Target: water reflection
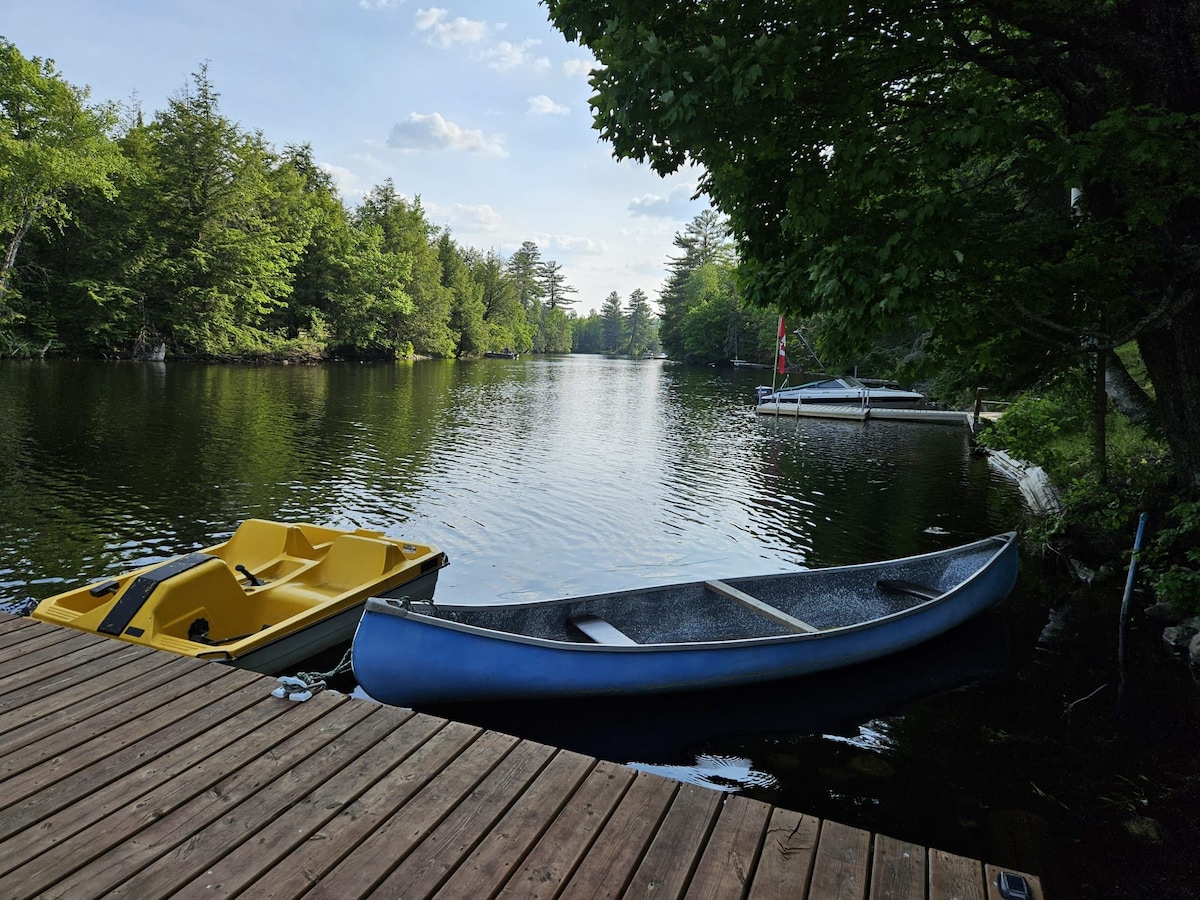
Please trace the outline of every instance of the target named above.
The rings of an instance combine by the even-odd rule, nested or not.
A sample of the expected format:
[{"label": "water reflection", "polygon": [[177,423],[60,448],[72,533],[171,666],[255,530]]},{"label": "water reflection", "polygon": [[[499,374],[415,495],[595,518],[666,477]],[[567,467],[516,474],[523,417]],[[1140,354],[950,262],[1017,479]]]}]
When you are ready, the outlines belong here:
[{"label": "water reflection", "polygon": [[726,374],[649,362],[553,356],[522,361],[432,362],[375,366],[265,367],[114,363],[8,363],[1,366],[0,483],[8,502],[0,518],[0,579],[7,594],[44,596],[68,584],[215,542],[251,515],[368,527],[441,545],[452,558],[438,591],[464,603],[588,593],[712,575],[723,576],[861,561],[928,550],[1008,529],[1017,515],[1018,498],[969,455],[965,433],[938,426],[758,419],[749,406],[752,383]]}]

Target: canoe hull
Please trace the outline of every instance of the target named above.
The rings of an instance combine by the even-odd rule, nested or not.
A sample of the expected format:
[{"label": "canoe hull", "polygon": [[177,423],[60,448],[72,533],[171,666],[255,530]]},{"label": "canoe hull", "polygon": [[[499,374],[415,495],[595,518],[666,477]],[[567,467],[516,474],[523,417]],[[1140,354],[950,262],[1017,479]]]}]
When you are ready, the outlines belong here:
[{"label": "canoe hull", "polygon": [[[362,689],[377,701],[404,706],[475,700],[676,692],[781,679],[851,665],[915,646],[966,621],[1008,594],[1017,578],[1016,536],[1007,537],[986,566],[945,595],[903,611],[853,625],[809,633],[783,634],[739,639],[615,646],[538,638],[481,628],[415,612],[394,601],[369,600],[354,639],[352,656],[355,674]],[[575,598],[575,606],[588,598]]]}]

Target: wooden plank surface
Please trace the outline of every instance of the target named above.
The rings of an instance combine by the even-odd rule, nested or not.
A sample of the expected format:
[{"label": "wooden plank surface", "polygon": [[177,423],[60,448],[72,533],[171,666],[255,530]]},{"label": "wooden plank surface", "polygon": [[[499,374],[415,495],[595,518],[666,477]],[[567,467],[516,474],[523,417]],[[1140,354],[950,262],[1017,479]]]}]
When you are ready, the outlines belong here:
[{"label": "wooden plank surface", "polygon": [[749,895],[752,900],[787,900],[791,898],[802,900],[808,896],[807,890],[820,833],[820,821],[814,817],[783,809],[773,809]]},{"label": "wooden plank surface", "polygon": [[870,835],[866,832],[840,823],[827,821],[822,824],[813,871],[809,896],[815,900],[863,900],[866,896],[870,847]]},{"label": "wooden plank surface", "polygon": [[928,856],[929,886],[929,900],[984,900],[985,896],[982,865],[978,861],[936,849],[930,849]]},{"label": "wooden plank surface", "polygon": [[[522,897],[786,898],[798,900],[1000,900],[994,866],[761,803],[460,723],[324,691],[303,704],[270,696],[275,679],[0,614],[0,727],[0,898],[183,898]],[[1039,879],[1025,875],[1037,900],[1044,900]]]},{"label": "wooden plank surface", "polygon": [[497,896],[508,898],[555,898],[611,815],[635,775],[633,769],[610,762],[599,762],[570,798],[565,806]]},{"label": "wooden plank surface", "polygon": [[597,900],[622,896],[669,807],[678,787],[676,783],[641,771],[635,778],[584,859],[566,884],[560,896],[569,900]]},{"label": "wooden plank surface", "polygon": [[266,873],[250,887],[249,892],[257,898],[295,898],[321,883],[325,874],[336,866],[380,825],[413,796],[446,764],[478,737],[481,729],[424,716],[416,716],[403,727],[425,737],[415,751],[398,762],[389,773],[353,802],[342,808],[337,815],[285,857],[274,870]]},{"label": "wooden plank surface", "polygon": [[549,746],[523,740],[501,762],[389,876],[377,889],[378,896],[416,899],[433,896],[451,874],[491,830],[544,767],[554,752]]},{"label": "wooden plank surface", "polygon": [[718,792],[691,784],[682,784],[647,852],[631,881],[627,893],[631,897],[673,898],[683,895],[700,852],[707,839],[725,796]]},{"label": "wooden plank surface", "polygon": [[925,849],[920,846],[880,835],[875,840],[872,868],[870,900],[924,900],[926,891],[926,878]]},{"label": "wooden plank surface", "polygon": [[448,897],[491,897],[502,887],[592,768],[596,765],[596,760],[566,750],[558,751],[522,796],[520,802],[513,806],[443,885],[439,893]]},{"label": "wooden plank surface", "polygon": [[695,872],[688,886],[686,897],[698,900],[720,900],[724,898],[744,896],[754,871],[767,827],[771,808],[765,804],[734,795],[727,798]]}]

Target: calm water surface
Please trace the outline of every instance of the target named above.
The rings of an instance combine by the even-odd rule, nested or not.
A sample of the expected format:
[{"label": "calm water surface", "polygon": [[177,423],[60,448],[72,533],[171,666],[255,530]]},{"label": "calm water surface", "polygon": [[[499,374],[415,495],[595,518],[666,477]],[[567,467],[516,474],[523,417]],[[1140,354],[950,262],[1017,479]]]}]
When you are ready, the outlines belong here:
[{"label": "calm water surface", "polygon": [[[439,581],[437,597],[458,602],[551,598],[677,581],[862,562],[937,549],[1021,526],[1022,510],[1017,490],[971,453],[966,432],[946,426],[760,418],[751,409],[755,375],[669,364],[575,357],[308,367],[56,362],[0,364],[0,602],[45,597],[80,582],[220,541],[248,516],[377,529],[439,546],[452,560]],[[1097,896],[1092,885],[1121,886],[1112,896],[1161,896],[1162,885],[1195,874],[1179,848],[1198,835],[1195,783],[1164,785],[1164,772],[1185,778],[1200,730],[1195,703],[1163,700],[1180,671],[1157,661],[1148,637],[1145,675],[1128,674],[1118,701],[1111,642],[1094,610],[1113,603],[1113,586],[1082,595],[1027,549],[1020,583],[1009,602],[931,645],[870,666],[762,687],[653,700],[463,706],[438,712],[959,852],[1045,873],[1057,896]],[[1163,827],[1158,842],[1130,836],[1126,821],[1151,815]]]}]

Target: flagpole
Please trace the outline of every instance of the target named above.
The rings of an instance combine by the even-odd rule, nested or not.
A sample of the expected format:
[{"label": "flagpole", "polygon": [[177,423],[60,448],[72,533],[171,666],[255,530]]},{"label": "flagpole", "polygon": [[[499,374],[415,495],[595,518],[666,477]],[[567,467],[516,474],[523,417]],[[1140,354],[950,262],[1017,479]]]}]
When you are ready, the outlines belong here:
[{"label": "flagpole", "polygon": [[772,394],[776,393],[776,379],[779,368],[780,342],[785,332],[785,325],[784,316],[780,314],[777,334],[777,338],[775,352],[775,360],[772,368],[773,372],[772,379]]}]

